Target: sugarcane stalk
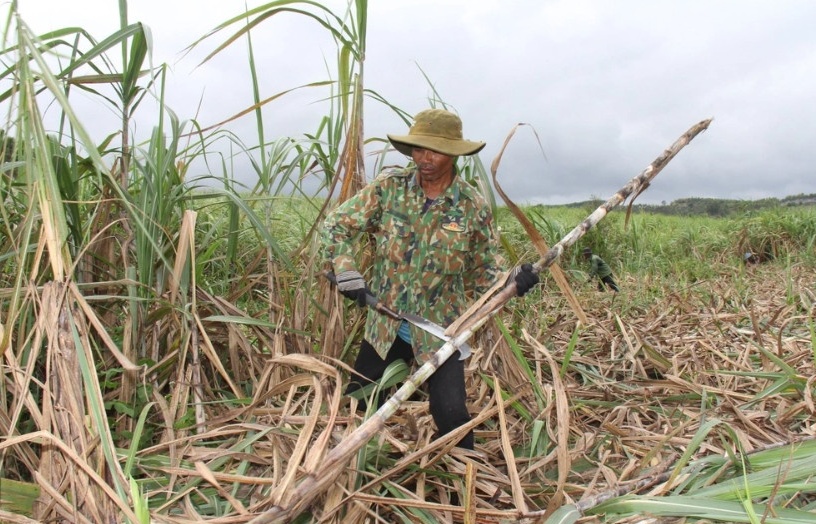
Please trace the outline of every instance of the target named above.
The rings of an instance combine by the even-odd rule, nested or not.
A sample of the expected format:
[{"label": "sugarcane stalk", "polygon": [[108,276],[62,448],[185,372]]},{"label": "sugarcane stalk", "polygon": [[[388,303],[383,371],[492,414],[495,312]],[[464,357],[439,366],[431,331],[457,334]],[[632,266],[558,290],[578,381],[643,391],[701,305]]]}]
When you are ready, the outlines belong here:
[{"label": "sugarcane stalk", "polygon": [[[599,207],[542,256],[533,266],[533,272],[538,273],[552,265],[563,253],[565,249],[573,245],[610,212],[614,207],[623,202],[632,194],[638,195],[648,187],[654,178],[682,148],[701,132],[707,129],[712,119],[706,119],[693,126],[679,138],[644,170]],[[467,329],[483,323],[480,319],[491,316],[516,295],[516,283],[512,281],[489,300],[482,303],[477,302],[476,305],[462,315],[445,331],[446,335],[453,337]]]},{"label": "sugarcane stalk", "polygon": [[[481,300],[476,302],[477,308],[467,312],[450,327],[457,326],[456,333],[438,350],[369,418],[327,454],[316,470],[309,472],[288,496],[284,497],[268,510],[250,521],[250,524],[264,524],[288,522],[305,510],[319,494],[329,487],[342,472],[349,459],[372,438],[385,427],[385,423],[410,396],[456,351],[458,346],[467,342],[476,330],[483,325],[494,315],[499,312],[504,304],[516,295],[516,287],[514,280],[487,301]],[[651,181],[676,154],[698,134],[707,128],[712,120],[708,119],[700,122],[686,132],[643,171],[550,249],[532,268],[537,273],[550,266],[570,246],[607,215],[610,210],[634,193],[644,191]]]},{"label": "sugarcane stalk", "polygon": [[[544,239],[524,213],[507,195],[499,183],[497,176],[498,169],[502,156],[517,128],[523,124],[517,124],[506,138],[502,147],[491,165],[491,173],[495,189],[506,205],[522,226],[536,250],[542,257],[550,249]],[[582,324],[587,325],[588,321],[586,315],[571,288],[563,271],[558,264],[553,263],[549,268],[551,275],[576,316]]]}]

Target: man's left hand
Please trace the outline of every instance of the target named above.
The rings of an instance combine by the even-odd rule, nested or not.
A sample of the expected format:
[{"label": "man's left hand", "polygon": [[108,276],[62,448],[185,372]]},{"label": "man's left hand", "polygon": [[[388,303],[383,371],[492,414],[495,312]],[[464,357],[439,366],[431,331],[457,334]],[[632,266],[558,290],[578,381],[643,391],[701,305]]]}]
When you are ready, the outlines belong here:
[{"label": "man's left hand", "polygon": [[539,276],[534,272],[531,263],[526,263],[519,266],[517,266],[511,271],[510,278],[515,281],[516,285],[517,296],[520,297],[524,295],[540,281]]}]

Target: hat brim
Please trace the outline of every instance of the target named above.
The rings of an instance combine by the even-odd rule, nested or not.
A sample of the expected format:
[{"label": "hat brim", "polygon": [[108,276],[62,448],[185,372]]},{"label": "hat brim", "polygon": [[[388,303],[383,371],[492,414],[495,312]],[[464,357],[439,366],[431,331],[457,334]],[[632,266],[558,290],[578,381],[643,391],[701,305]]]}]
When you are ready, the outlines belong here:
[{"label": "hat brim", "polygon": [[403,154],[410,157],[412,153],[413,148],[417,147],[450,156],[467,156],[475,154],[482,150],[486,146],[485,142],[472,141],[461,139],[455,140],[442,137],[425,135],[389,135],[387,136],[393,147]]}]

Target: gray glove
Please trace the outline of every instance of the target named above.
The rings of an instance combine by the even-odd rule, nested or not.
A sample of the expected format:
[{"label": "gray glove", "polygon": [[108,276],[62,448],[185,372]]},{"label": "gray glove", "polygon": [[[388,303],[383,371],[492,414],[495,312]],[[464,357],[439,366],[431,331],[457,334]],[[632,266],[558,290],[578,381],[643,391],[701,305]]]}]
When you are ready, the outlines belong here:
[{"label": "gray glove", "polygon": [[350,299],[356,301],[360,307],[366,307],[366,296],[367,288],[365,280],[359,272],[355,270],[349,270],[336,275],[337,287],[341,294]]}]

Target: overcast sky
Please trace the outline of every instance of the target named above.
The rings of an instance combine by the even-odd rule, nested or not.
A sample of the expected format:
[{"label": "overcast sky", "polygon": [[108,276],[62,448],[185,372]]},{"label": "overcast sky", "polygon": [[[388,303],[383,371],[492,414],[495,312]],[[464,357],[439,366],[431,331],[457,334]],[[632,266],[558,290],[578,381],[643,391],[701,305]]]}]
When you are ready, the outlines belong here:
[{"label": "overcast sky", "polygon": [[[463,119],[465,138],[488,142],[480,157],[488,167],[515,125],[524,122],[504,154],[498,180],[517,203],[558,204],[609,196],[642,170],[686,130],[702,119],[715,118],[709,129],[690,143],[664,170],[637,202],[656,203],[688,197],[754,199],[816,192],[816,3],[811,0],[664,0],[369,0],[367,55],[365,65],[366,86],[412,114],[427,107],[432,92],[422,72]],[[155,63],[168,62],[174,71],[167,92],[168,103],[182,119],[196,118],[204,125],[216,123],[249,106],[252,99],[246,47],[240,44],[203,66],[198,63],[223,37],[205,43],[200,50],[184,56],[183,49],[220,23],[242,11],[245,2],[229,0],[131,0],[129,20],[143,22],[152,30]],[[253,33],[262,97],[327,77],[326,66],[335,62],[335,45],[315,23],[294,15],[274,17]],[[76,25],[87,29],[99,40],[118,29],[117,1],[108,0],[19,0],[22,17],[36,33]],[[282,98],[266,107],[267,136],[299,136],[316,131],[318,117],[327,113],[323,91],[311,90]],[[408,131],[397,116],[370,100],[366,102],[366,137]],[[253,121],[235,124],[236,133],[253,136]],[[102,137],[117,127],[111,113],[111,126],[95,116]],[[342,0],[326,0],[338,15],[346,11]],[[405,162],[396,152],[391,163]],[[250,8],[264,3],[248,0]]]}]

